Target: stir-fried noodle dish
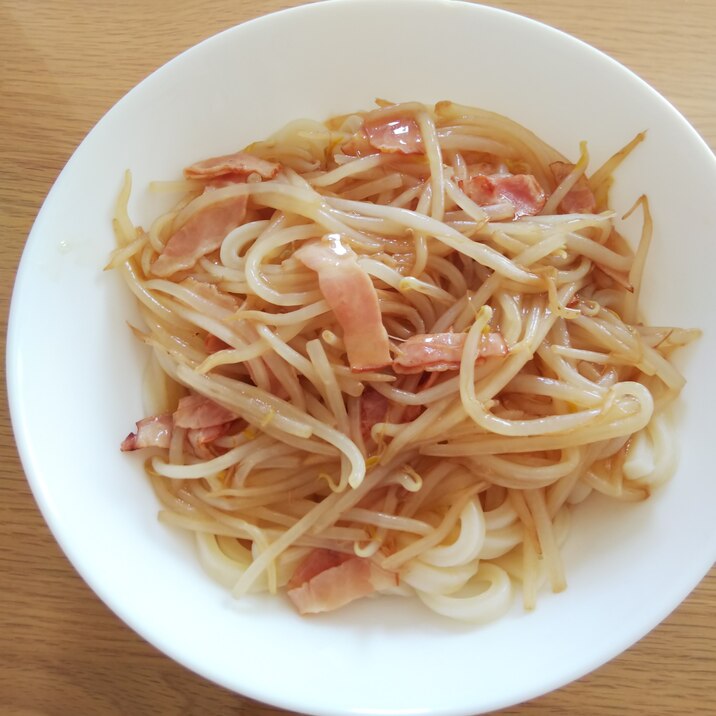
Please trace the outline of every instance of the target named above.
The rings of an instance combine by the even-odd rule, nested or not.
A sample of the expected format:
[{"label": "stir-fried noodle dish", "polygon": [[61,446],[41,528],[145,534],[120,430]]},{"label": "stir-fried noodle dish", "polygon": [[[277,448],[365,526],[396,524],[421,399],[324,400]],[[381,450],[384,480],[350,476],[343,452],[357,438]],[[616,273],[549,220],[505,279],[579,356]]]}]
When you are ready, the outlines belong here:
[{"label": "stir-fried noodle dish", "polygon": [[159,520],[193,534],[204,569],[239,597],[251,592],[284,592],[301,614],[332,610],[371,594],[415,595],[434,612],[473,623],[498,619],[509,607],[517,587],[528,610],[545,584],[557,592],[567,586],[559,549],[568,536],[571,508],[595,492],[623,501],[642,501],[675,470],[675,452],[665,411],[685,382],[670,360],[673,350],[693,340],[699,331],[646,325],[639,312],[639,294],[653,228],[646,196],[634,199],[643,229],[630,245],[618,232],[608,198],[614,172],[645,137],[641,133],[592,173],[585,142],[574,164],[519,124],[493,113],[445,101],[429,106],[378,101],[378,108],[318,121],[300,120],[234,154],[200,160],[184,169],[184,178],[150,184],[152,191],[175,194],[178,203],[144,230],[128,218],[129,173],[118,200],[114,223],[118,245],[110,261],[137,299],[145,325],[131,329],[152,351],[145,384],[147,414],[121,445],[123,451],[144,450],[146,472],[162,505]]}]

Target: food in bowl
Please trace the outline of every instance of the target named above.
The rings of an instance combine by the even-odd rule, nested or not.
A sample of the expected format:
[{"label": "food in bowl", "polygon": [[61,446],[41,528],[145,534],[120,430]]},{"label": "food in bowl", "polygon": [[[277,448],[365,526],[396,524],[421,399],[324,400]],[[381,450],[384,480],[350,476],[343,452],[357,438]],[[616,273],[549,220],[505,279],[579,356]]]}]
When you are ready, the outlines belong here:
[{"label": "food in bowl", "polygon": [[522,126],[497,114],[448,102],[426,105],[378,101],[378,108],[331,118],[327,121],[300,120],[234,154],[199,160],[185,169],[183,179],[154,185],[181,198],[146,229],[134,226],[128,214],[129,174],[117,205],[114,227],[119,244],[110,261],[138,299],[146,328],[133,330],[153,351],[146,414],[121,445],[124,451],[147,450],[146,470],[162,505],[160,520],[193,533],[204,569],[239,596],[251,591],[284,591],[301,614],[331,611],[366,596],[384,593],[416,596],[434,612],[476,624],[505,614],[520,583],[525,608],[533,608],[543,583],[560,592],[567,585],[559,549],[567,537],[571,506],[597,492],[625,502],[644,500],[676,467],[666,410],[685,382],[670,360],[671,351],[693,340],[699,331],[645,325],[638,312],[639,293],[652,231],[648,200],[642,196],[633,205],[644,217],[636,252],[616,229],[608,198],[613,172],[645,138],[641,133],[591,174],[586,142],[574,164]]}]

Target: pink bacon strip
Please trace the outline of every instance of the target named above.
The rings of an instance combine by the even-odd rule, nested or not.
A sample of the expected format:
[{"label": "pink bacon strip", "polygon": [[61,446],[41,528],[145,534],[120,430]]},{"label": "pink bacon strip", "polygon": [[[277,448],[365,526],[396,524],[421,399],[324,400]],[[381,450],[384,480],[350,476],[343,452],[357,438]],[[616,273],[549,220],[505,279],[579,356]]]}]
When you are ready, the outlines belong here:
[{"label": "pink bacon strip", "polygon": [[245,217],[247,208],[247,196],[241,195],[228,198],[200,209],[189,218],[180,229],[169,238],[162,252],[151,267],[151,272],[160,277],[168,277],[181,270],[192,268],[200,258],[219,248],[227,234],[242,223]]},{"label": "pink bacon strip", "polygon": [[[396,373],[405,374],[419,373],[423,371],[434,372],[439,372],[459,369],[467,333],[437,333],[435,334],[417,334],[407,339],[400,347],[401,354],[393,361],[393,368]],[[501,357],[507,355],[508,349],[501,335],[496,332],[491,332],[481,338],[478,354],[478,358]]]},{"label": "pink bacon strip", "polygon": [[248,152],[240,151],[235,153],[206,159],[193,164],[184,169],[184,174],[187,179],[211,179],[232,174],[244,176],[254,173],[258,174],[263,179],[272,179],[277,175],[281,168],[280,164],[268,161],[255,156]]},{"label": "pink bacon strip", "polygon": [[516,175],[496,175],[476,174],[462,184],[463,192],[479,206],[487,206],[505,202],[513,205],[515,218],[538,214],[544,206],[546,199],[545,193],[534,176],[522,174]]},{"label": "pink bacon strip", "polygon": [[398,585],[398,576],[381,569],[369,560],[324,549],[314,549],[297,568],[288,585],[287,595],[301,614],[317,613],[335,610],[351,602],[380,590],[386,589]]},{"label": "pink bacon strip", "polygon": [[[594,213],[596,210],[596,199],[590,187],[586,176],[582,175],[562,200],[559,206],[560,211],[564,213]],[[550,164],[550,168],[558,185],[573,171],[575,165],[569,163],[557,161]]]},{"label": "pink bacon strip", "polygon": [[366,371],[375,370],[391,364],[388,335],[383,325],[377,293],[368,274],[357,264],[355,252],[343,245],[339,236],[332,234],[321,240],[305,244],[295,252],[294,256],[309,268],[317,272],[320,290],[343,330],[343,339],[351,369],[355,371]]},{"label": "pink bacon strip", "polygon": [[383,110],[377,110],[365,115],[363,129],[370,144],[379,151],[387,153],[418,154],[424,154],[420,130],[416,119],[408,114],[399,113],[390,113]]}]

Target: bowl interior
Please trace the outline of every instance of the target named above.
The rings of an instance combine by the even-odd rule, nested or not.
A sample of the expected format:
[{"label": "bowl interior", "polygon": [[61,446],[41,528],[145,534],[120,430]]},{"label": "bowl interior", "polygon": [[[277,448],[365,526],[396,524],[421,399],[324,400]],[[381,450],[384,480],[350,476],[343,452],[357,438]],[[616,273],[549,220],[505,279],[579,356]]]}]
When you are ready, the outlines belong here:
[{"label": "bowl interior", "polygon": [[[716,388],[705,357],[714,352],[713,321],[707,296],[707,267],[714,265],[716,220],[710,209],[716,190],[716,162],[704,143],[669,104],[629,71],[585,44],[535,22],[494,9],[444,0],[339,0],[278,13],[226,31],[179,56],[139,85],[106,115],[77,150],[50,193],[28,240],[14,292],[8,343],[8,379],[13,423],[25,469],[42,511],[67,556],[100,597],[137,632],[178,661],[218,683],[264,701],[310,713],[476,713],[515,703],[555,688],[599,666],[645,634],[682,600],[715,561],[716,543],[711,506],[716,500],[716,483],[710,479],[708,406],[714,403]],[[676,478],[645,503],[625,506],[594,499],[578,508],[564,553],[569,587],[563,595],[540,594],[537,611],[525,614],[519,603],[499,622],[479,628],[453,624],[402,598],[369,600],[319,618],[299,619],[283,598],[250,597],[238,603],[201,571],[190,540],[156,522],[157,505],[137,457],[120,454],[118,444],[142,412],[142,378],[145,356],[124,325],[137,314],[117,276],[101,272],[113,245],[110,220],[124,170],[131,169],[135,188],[130,208],[134,221],[146,224],[162,206],[145,191],[149,180],[175,177],[184,165],[203,157],[235,150],[298,117],[321,118],[371,106],[374,97],[429,102],[446,99],[495,110],[524,124],[569,157],[577,158],[579,140],[588,139],[593,169],[640,130],[648,129],[648,138],[618,172],[613,205],[624,212],[642,192],[649,196],[656,228],[644,294],[644,311],[652,323],[702,327],[705,333],[698,345],[679,356],[690,381],[675,412],[682,460]],[[640,227],[632,221],[625,229],[636,239]]]}]

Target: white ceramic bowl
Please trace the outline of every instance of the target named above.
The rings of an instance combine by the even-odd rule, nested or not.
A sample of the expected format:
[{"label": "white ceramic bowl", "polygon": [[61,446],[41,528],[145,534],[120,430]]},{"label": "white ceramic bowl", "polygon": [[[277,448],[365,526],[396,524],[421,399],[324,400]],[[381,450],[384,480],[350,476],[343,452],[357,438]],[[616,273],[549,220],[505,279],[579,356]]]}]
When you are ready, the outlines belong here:
[{"label": "white ceramic bowl", "polygon": [[[69,559],[99,596],[138,633],[183,665],[231,689],[279,706],[317,714],[380,713],[462,714],[481,712],[522,701],[562,685],[609,660],[643,636],[679,604],[713,564],[716,553],[715,488],[711,447],[716,386],[710,364],[716,350],[709,273],[716,262],[715,232],[716,161],[710,151],[673,107],[629,71],[585,44],[538,23],[497,10],[443,0],[348,0],[310,5],[256,20],[211,38],[166,64],[121,100],[90,133],[60,175],[36,221],[23,256],[13,297],[8,346],[8,383],[13,422],[25,470],[43,514]],[[192,159],[234,150],[300,116],[319,118],[370,106],[374,97],[431,102],[442,98],[489,108],[518,120],[569,156],[576,157],[579,139],[589,139],[594,167],[639,131],[648,128],[648,139],[619,171],[615,207],[625,210],[642,191],[651,198],[656,229],[644,299],[651,322],[699,326],[706,332],[697,346],[680,356],[689,380],[677,413],[681,460],[676,478],[644,504],[621,506],[595,500],[578,509],[565,555],[569,587],[563,595],[541,594],[536,612],[525,614],[517,602],[506,618],[482,628],[452,624],[403,599],[370,600],[319,618],[299,618],[282,598],[250,598],[236,603],[201,570],[189,540],[156,522],[157,503],[137,460],[118,452],[119,441],[142,412],[142,352],[124,325],[135,314],[133,303],[115,276],[101,271],[113,244],[109,219],[124,169],[131,168],[136,185],[130,213],[144,223],[156,208],[143,190],[150,179],[174,177]],[[529,48],[529,53],[505,52],[504,47]],[[396,31],[409,16],[411,32]]]}]

